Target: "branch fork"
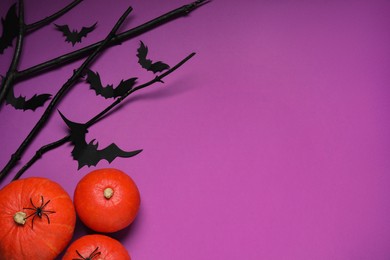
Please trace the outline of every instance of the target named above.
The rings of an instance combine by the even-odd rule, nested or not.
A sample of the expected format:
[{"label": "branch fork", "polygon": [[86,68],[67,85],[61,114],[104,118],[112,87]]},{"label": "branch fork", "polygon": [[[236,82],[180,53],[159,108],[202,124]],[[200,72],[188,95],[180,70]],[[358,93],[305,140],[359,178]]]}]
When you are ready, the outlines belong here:
[{"label": "branch fork", "polygon": [[[23,0],[18,0],[18,23],[19,29],[13,58],[5,78],[3,78],[0,93],[0,110],[8,91],[12,88],[15,82],[30,77],[35,76],[52,68],[64,65],[71,61],[88,56],[79,68],[73,71],[72,75],[57,92],[36,124],[4,167],[0,172],[0,183],[16,165],[21,158],[27,148],[44,126],[59,102],[66,94],[82,75],[94,58],[104,50],[108,46],[115,45],[152,29],[178,17],[186,15],[198,7],[210,1],[207,0],[198,0],[173,10],[132,29],[116,35],[117,30],[132,10],[131,6],[127,9],[104,40],[75,51],[34,66],[24,70],[19,71],[18,68],[24,40],[24,36],[28,33],[36,30],[50,23],[79,4],[83,0],[76,0],[56,13],[46,18],[34,23],[26,25],[24,21],[24,9]],[[112,109],[128,96],[136,91],[151,85],[157,82],[164,83],[162,79],[177,69],[196,54],[192,53],[173,67],[148,82],[133,88],[122,96],[117,98],[113,103],[85,124],[88,128],[93,125]],[[19,178],[29,167],[45,153],[71,140],[69,135],[63,138],[49,144],[42,146],[30,160],[18,172],[15,176],[14,180]]]}]

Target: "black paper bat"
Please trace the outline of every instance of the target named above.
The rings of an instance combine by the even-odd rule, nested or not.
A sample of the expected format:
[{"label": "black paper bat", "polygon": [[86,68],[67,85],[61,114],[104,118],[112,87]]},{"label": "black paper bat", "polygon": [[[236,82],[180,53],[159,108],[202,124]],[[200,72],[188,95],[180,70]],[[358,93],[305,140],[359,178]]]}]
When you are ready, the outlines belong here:
[{"label": "black paper bat", "polygon": [[97,23],[96,23],[89,27],[82,27],[82,28],[79,33],[77,30],[72,30],[71,32],[68,26],[69,25],[59,25],[55,24],[55,25],[59,31],[61,31],[66,38],[65,41],[67,42],[71,42],[73,47],[78,41],[80,44],[82,37],[87,37],[87,35],[95,29]]},{"label": "black paper bat", "polygon": [[136,82],[137,78],[131,78],[126,80],[122,80],[116,88],[113,87],[113,85],[109,85],[103,86],[101,82],[100,76],[98,72],[94,73],[94,72],[88,69],[87,72],[87,77],[86,81],[90,84],[91,89],[95,90],[96,94],[102,96],[106,98],[114,98],[122,96],[126,93],[132,89]]},{"label": "black paper bat", "polygon": [[147,59],[148,49],[148,47],[141,41],[140,40],[141,45],[140,46],[137,50],[138,63],[140,64],[142,68],[146,69],[147,71],[151,71],[154,73],[160,72],[166,70],[170,68],[170,66],[160,61],[154,62],[151,61],[153,60]]},{"label": "black paper bat", "polygon": [[4,50],[9,47],[12,46],[12,42],[14,38],[18,35],[19,30],[18,23],[18,18],[16,12],[16,4],[13,4],[8,11],[5,19],[1,18],[3,30],[0,39],[0,54],[3,54]]},{"label": "black paper bat", "polygon": [[143,150],[137,150],[128,152],[120,149],[117,145],[113,143],[103,149],[99,150],[98,147],[98,142],[95,144],[95,139],[88,143],[87,143],[85,138],[88,131],[86,125],[70,121],[60,112],[59,112],[62,118],[70,130],[70,138],[72,143],[74,147],[71,153],[74,159],[78,161],[78,169],[80,169],[84,166],[96,166],[98,162],[104,159],[110,163],[116,158],[119,157],[126,158],[134,156],[141,152]]},{"label": "black paper bat", "polygon": [[6,97],[6,104],[12,105],[15,109],[22,110],[32,110],[34,111],[39,107],[43,106],[47,100],[51,99],[51,94],[42,94],[38,95],[36,94],[32,97],[26,101],[26,97],[21,96],[17,97],[16,98],[14,93],[13,88],[10,88]]}]

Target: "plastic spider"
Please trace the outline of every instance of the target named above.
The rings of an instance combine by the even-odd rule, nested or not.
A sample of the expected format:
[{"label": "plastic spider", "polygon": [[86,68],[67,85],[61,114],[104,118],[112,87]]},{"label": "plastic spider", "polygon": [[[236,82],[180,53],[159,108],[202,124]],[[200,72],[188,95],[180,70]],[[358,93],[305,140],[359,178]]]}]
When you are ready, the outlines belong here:
[{"label": "plastic spider", "polygon": [[98,248],[100,247],[97,247],[87,258],[83,257],[76,249],[76,253],[82,258],[74,258],[71,260],[91,260],[97,256],[98,256],[102,253],[100,252],[98,252]]},{"label": "plastic spider", "polygon": [[33,210],[34,212],[26,217],[25,220],[31,217],[33,217],[32,220],[32,229],[33,227],[35,217],[43,218],[41,217],[44,216],[47,218],[48,224],[50,224],[50,219],[48,215],[49,214],[56,213],[55,211],[47,210],[45,210],[45,208],[50,201],[44,202],[44,199],[42,195],[41,197],[41,204],[39,207],[35,206],[31,198],[30,197],[30,202],[33,207],[31,208],[22,208],[28,210]]}]

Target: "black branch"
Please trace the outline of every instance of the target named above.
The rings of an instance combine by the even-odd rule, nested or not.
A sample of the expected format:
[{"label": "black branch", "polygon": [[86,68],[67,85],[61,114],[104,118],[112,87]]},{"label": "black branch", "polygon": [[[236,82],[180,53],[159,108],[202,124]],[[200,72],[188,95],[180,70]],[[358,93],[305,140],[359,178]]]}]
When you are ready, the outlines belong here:
[{"label": "black branch", "polygon": [[[44,126],[56,107],[58,103],[84,73],[92,60],[107,47],[119,44],[125,41],[157,27],[170,21],[188,14],[198,7],[210,1],[211,0],[198,0],[173,10],[162,15],[136,27],[117,35],[116,31],[126,17],[132,10],[131,6],[118,21],[108,36],[103,40],[76,51],[72,52],[23,70],[18,70],[19,63],[25,35],[29,32],[36,30],[56,19],[70,10],[83,0],[75,0],[70,4],[54,14],[46,18],[31,24],[26,25],[24,21],[24,9],[23,0],[18,0],[18,13],[17,17],[18,31],[16,38],[16,44],[13,57],[7,73],[2,81],[2,86],[0,86],[0,109],[7,96],[8,91],[13,87],[15,83],[55,68],[61,67],[72,61],[87,57],[83,63],[63,85],[54,96],[39,120],[7,163],[0,172],[0,182],[4,179],[9,172],[14,168],[21,158],[27,148]],[[119,104],[124,99],[129,95],[141,89],[158,82],[162,82],[163,78],[177,69],[193,56],[195,52],[187,57],[175,66],[146,83],[137,87],[132,87],[118,98],[109,106],[85,124],[87,128],[101,120],[108,112]],[[16,175],[15,179],[19,178],[29,167],[45,153],[70,141],[70,136],[66,137],[44,146],[39,149],[30,161],[28,161]]]},{"label": "black branch", "polygon": [[11,63],[0,90],[0,108],[3,103],[10,88],[12,88],[15,79],[18,66],[19,63],[23,45],[25,32],[24,13],[24,5],[23,0],[19,0],[18,5],[19,10],[18,11],[18,33],[17,38],[16,45]]},{"label": "black branch", "polygon": [[[198,7],[208,2],[208,0],[199,0],[173,10],[147,22],[134,28],[128,30],[113,37],[109,44],[110,46],[122,43],[123,41],[131,39],[155,28],[181,16],[187,15]],[[17,75],[18,78],[28,78],[39,74],[51,69],[53,69],[84,57],[92,51],[98,47],[101,42],[97,42],[95,43],[70,53],[57,57],[45,62],[33,66],[24,70],[19,71]]]},{"label": "black branch", "polygon": [[49,24],[54,21],[60,17],[65,14],[76,6],[84,0],[76,0],[71,3],[55,13],[43,19],[38,21],[31,24],[27,24],[26,26],[26,30],[27,32],[31,32],[41,28]]},{"label": "black branch", "polygon": [[[43,19],[32,24],[26,25],[24,19],[24,4],[22,0],[19,0],[18,5],[18,13],[17,17],[15,17],[18,21],[17,28],[13,28],[14,24],[12,27],[16,34],[11,36],[13,41],[15,35],[17,39],[17,43],[15,49],[13,58],[7,73],[0,90],[0,108],[7,96],[8,91],[12,88],[15,82],[18,77],[17,75],[18,71],[17,72],[18,67],[24,39],[25,34],[36,30],[50,23],[66,13],[79,4],[83,0],[76,0],[67,6],[66,6],[57,12]],[[11,11],[14,7],[15,9],[16,4],[11,7]]]},{"label": "black branch", "polygon": [[[130,90],[124,95],[118,98],[110,105],[88,121],[84,125],[86,130],[104,118],[104,116],[118,105],[127,97],[133,93],[137,91],[152,85],[158,82],[164,82],[161,80],[176,70],[184,64],[196,54],[192,53],[182,60],[173,67],[164,73],[143,84],[136,87]],[[13,179],[14,180],[18,179],[39,159],[46,153],[67,143],[71,141],[71,134],[70,134],[58,140],[51,143],[45,145],[38,149],[34,155],[16,174]]]},{"label": "black branch", "polygon": [[103,49],[115,35],[116,32],[125,19],[132,10],[130,6],[120,18],[106,38],[95,50],[81,65],[73,74],[68,80],[60,89],[53,98],[43,114],[36,124],[22,143],[5,166],[0,173],[0,180],[12,169],[19,160],[19,159],[33,140],[38,133],[43,128],[57,104],[62,98],[78,80],[86,68]]}]

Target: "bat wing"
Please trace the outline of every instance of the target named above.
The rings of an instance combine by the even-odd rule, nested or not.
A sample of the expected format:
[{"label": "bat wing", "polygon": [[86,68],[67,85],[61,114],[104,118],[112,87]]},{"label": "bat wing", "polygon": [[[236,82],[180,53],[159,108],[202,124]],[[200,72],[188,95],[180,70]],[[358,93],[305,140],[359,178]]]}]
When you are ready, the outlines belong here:
[{"label": "bat wing", "polygon": [[13,106],[15,109],[22,110],[32,110],[34,111],[39,107],[43,106],[47,100],[51,99],[51,94],[42,94],[38,95],[36,94],[32,97],[29,99],[25,99],[27,98],[22,96],[16,97],[15,96],[13,89],[11,88],[8,93],[6,99],[6,103]]},{"label": "bat wing", "polygon": [[33,110],[33,111],[39,107],[43,106],[45,102],[51,98],[51,95],[49,94],[38,94],[40,95],[35,94],[34,96],[29,99],[25,101],[25,105],[23,109],[26,110]]},{"label": "bat wing", "polygon": [[67,42],[71,42],[73,46],[78,42],[81,42],[82,37],[86,37],[88,33],[89,33],[95,29],[97,23],[96,23],[89,27],[81,27],[83,28],[79,31],[81,32],[73,31],[73,32],[70,30],[68,25],[59,25],[55,24],[55,25],[59,31],[61,31],[66,38],[65,41]]},{"label": "bat wing", "polygon": [[97,149],[91,149],[90,145],[86,143],[85,137],[86,139],[86,133],[88,132],[87,128],[85,124],[78,123],[71,121],[64,116],[60,111],[58,111],[61,117],[64,121],[68,127],[70,131],[70,140],[73,145],[73,150],[72,148],[71,154],[74,160],[77,160],[79,163],[79,169],[83,166],[85,161],[89,161],[88,160],[90,156],[89,154],[93,154],[93,151]]},{"label": "bat wing", "polygon": [[76,123],[69,120],[60,112],[59,112],[62,118],[66,124],[69,128],[71,133],[70,138],[74,147],[71,153],[73,158],[78,161],[78,169],[80,169],[84,166],[96,166],[101,160],[105,160],[111,163],[115,158],[119,157],[126,158],[134,156],[141,152],[142,150],[129,151],[124,151],[117,146],[117,145],[113,143],[101,150],[98,149],[98,143],[95,144],[95,139],[88,143],[86,141],[87,126],[84,124]]},{"label": "bat wing", "polygon": [[137,150],[128,152],[121,149],[115,144],[113,143],[102,150],[98,150],[98,143],[94,144],[94,139],[88,145],[84,147],[82,152],[80,153],[78,158],[76,158],[78,162],[78,170],[84,166],[96,166],[101,160],[105,160],[111,163],[115,158],[119,157],[126,158],[134,156],[141,152],[143,150]]},{"label": "bat wing", "polygon": [[119,84],[113,91],[113,97],[120,97],[127,93],[129,91],[133,88],[136,82],[137,78],[131,78],[124,81],[123,79]]},{"label": "bat wing", "polygon": [[91,89],[95,90],[96,94],[96,95],[100,95],[106,98],[110,98],[114,97],[114,90],[112,85],[108,85],[104,87],[101,82],[100,76],[98,72],[96,72],[96,73],[90,70],[87,70],[87,78],[86,80],[89,84]]},{"label": "bat wing", "polygon": [[71,32],[68,25],[59,25],[55,24],[55,25],[59,31],[63,33],[63,36],[65,36],[65,41],[67,42],[71,42],[73,47],[77,41],[77,33],[75,33]]},{"label": "bat wing", "polygon": [[2,25],[3,29],[2,34],[0,38],[0,54],[3,54],[4,50],[9,47],[12,46],[12,42],[14,38],[18,35],[19,30],[18,23],[18,18],[16,12],[16,4],[13,4],[8,11],[5,19],[2,18]]},{"label": "bat wing", "polygon": [[151,64],[153,65],[151,65],[149,70],[153,72],[154,73],[161,72],[170,68],[170,66],[169,65],[164,63],[160,61],[156,62]]},{"label": "bat wing", "polygon": [[87,35],[95,29],[97,22],[96,23],[89,27],[82,27],[82,28],[78,34],[78,42],[81,42],[81,38],[83,37],[87,37]]},{"label": "bat wing", "polygon": [[68,26],[69,25],[60,25],[54,24],[59,31],[63,33],[63,36],[68,37],[71,35],[71,32]]},{"label": "bat wing", "polygon": [[138,63],[142,66],[141,67],[148,70],[150,67],[152,63],[152,61],[148,59],[147,60],[148,48],[141,40],[140,44],[141,43],[140,47],[137,50]]},{"label": "bat wing", "polygon": [[163,61],[158,61],[153,63],[153,61],[147,58],[148,51],[148,47],[141,41],[141,45],[140,46],[137,50],[138,63],[140,64],[142,68],[146,69],[147,71],[151,71],[154,73],[160,72],[170,68],[168,64],[161,62]]},{"label": "bat wing", "polygon": [[87,78],[86,80],[89,84],[91,89],[95,90],[96,94],[96,95],[100,95],[106,98],[115,98],[123,95],[132,89],[136,82],[137,78],[131,78],[127,80],[122,80],[116,88],[113,87],[113,85],[109,85],[105,86],[102,85],[99,73],[97,71],[96,73],[90,70],[87,70]]},{"label": "bat wing", "polygon": [[74,158],[78,156],[79,150],[83,147],[87,146],[87,144],[85,140],[86,133],[88,132],[86,125],[84,124],[74,122],[68,119],[58,110],[59,113],[61,117],[70,130],[70,139],[73,145],[75,146],[72,152],[72,154]]},{"label": "bat wing", "polygon": [[101,95],[103,91],[104,87],[102,85],[99,73],[96,72],[96,73],[88,69],[87,71],[87,75],[86,82],[89,83],[91,89],[95,90],[95,91],[97,95]]},{"label": "bat wing", "polygon": [[116,144],[113,143],[101,150],[98,150],[99,159],[101,160],[104,159],[108,161],[110,164],[115,158],[119,157],[124,158],[128,158],[136,155],[140,153],[142,150],[129,151],[125,151],[119,148]]},{"label": "bat wing", "polygon": [[97,155],[97,146],[92,143],[91,143],[84,146],[75,146],[73,150],[72,151],[72,155],[75,161],[76,159],[78,163],[78,169],[80,169],[84,166],[88,166],[89,167],[97,164],[98,160],[96,159]]}]

